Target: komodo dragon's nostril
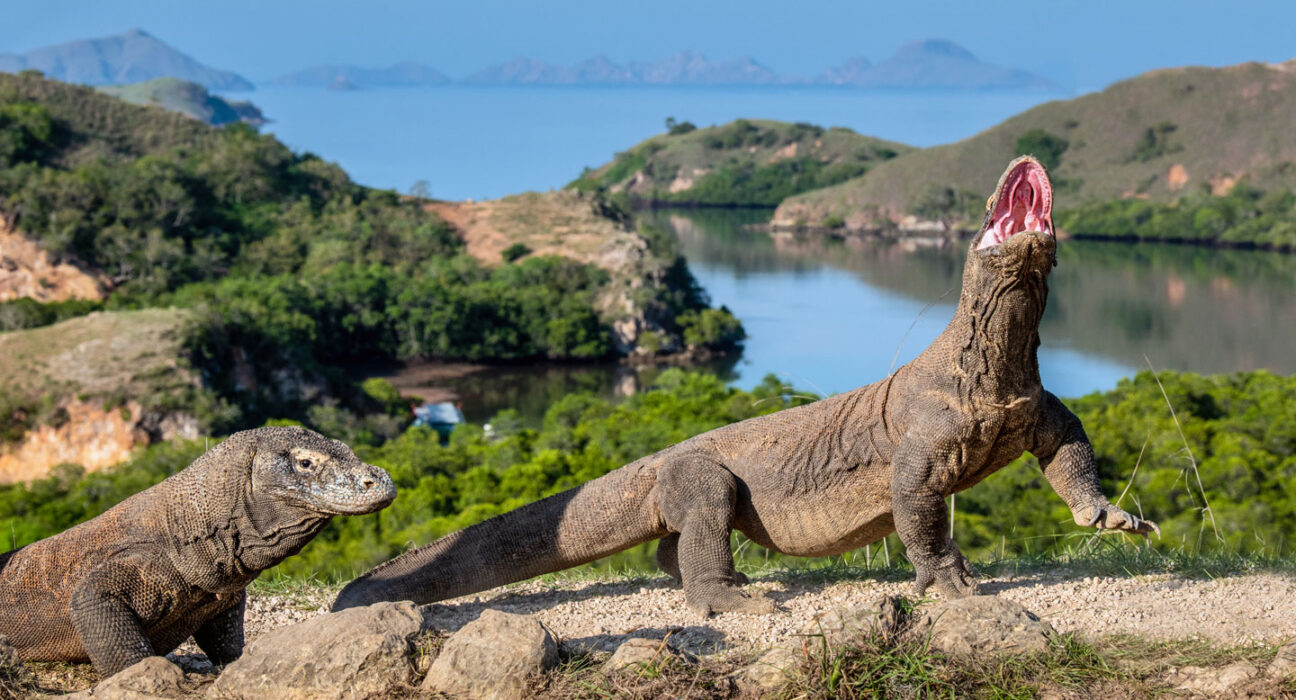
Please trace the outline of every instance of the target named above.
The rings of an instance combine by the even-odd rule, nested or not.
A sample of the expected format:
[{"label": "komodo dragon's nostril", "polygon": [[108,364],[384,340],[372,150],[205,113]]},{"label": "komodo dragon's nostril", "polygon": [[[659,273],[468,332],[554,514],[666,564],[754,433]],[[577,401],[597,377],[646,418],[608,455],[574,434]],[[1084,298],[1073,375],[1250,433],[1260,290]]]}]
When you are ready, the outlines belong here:
[{"label": "komodo dragon's nostril", "polygon": [[362,483],[362,487],[365,489],[370,489],[375,483],[373,479],[365,479]]}]

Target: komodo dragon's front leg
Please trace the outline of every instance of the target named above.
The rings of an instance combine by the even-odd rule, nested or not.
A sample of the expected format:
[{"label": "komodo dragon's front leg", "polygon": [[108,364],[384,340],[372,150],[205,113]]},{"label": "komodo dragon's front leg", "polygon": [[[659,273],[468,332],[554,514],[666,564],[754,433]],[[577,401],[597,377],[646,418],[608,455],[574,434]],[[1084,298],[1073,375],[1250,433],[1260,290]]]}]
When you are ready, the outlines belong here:
[{"label": "komodo dragon's front leg", "polygon": [[774,602],[763,596],[744,593],[738,585],[746,579],[735,570],[730,545],[730,534],[735,512],[738,489],[736,476],[722,466],[701,456],[681,455],[661,467],[658,476],[661,515],[674,533],[663,540],[668,550],[658,557],[664,568],[676,565],[689,607],[704,615],[723,612],[769,613],[775,610]]},{"label": "komodo dragon's front leg", "polygon": [[183,579],[156,553],[144,551],[106,561],[84,577],[73,590],[68,605],[72,625],[87,655],[104,678],[157,653],[146,630],[174,609],[179,595],[188,588]]},{"label": "komodo dragon's front leg", "polygon": [[1092,446],[1079,419],[1054,395],[1046,391],[1043,406],[1030,452],[1039,459],[1046,477],[1054,490],[1068,506],[1076,523],[1083,526],[1146,535],[1154,531],[1159,536],[1159,528],[1155,523],[1130,514],[1111,504],[1101,490]]},{"label": "komodo dragon's front leg", "polygon": [[968,563],[948,534],[948,519],[944,499],[945,494],[952,492],[961,468],[960,431],[950,409],[937,409],[926,413],[928,417],[910,428],[899,445],[892,461],[891,506],[897,532],[915,569],[917,594],[921,597],[932,584],[944,597],[953,598],[976,594],[976,585]]},{"label": "komodo dragon's front leg", "polygon": [[237,591],[235,600],[231,606],[222,612],[210,618],[193,633],[194,641],[207,656],[212,663],[222,666],[232,662],[241,656],[245,641],[244,626],[244,619],[246,604],[246,590]]}]

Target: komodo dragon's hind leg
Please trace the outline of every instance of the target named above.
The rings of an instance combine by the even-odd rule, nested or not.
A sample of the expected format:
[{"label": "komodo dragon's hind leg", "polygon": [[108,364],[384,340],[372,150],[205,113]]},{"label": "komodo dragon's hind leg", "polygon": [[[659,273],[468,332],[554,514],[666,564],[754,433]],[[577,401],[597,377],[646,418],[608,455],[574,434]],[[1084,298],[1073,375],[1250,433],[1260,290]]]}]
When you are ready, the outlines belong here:
[{"label": "komodo dragon's hind leg", "polygon": [[[679,585],[682,581],[678,560],[678,553],[679,533],[673,533],[659,540],[656,552],[656,557],[659,568]],[[750,582],[749,578],[741,572],[735,571],[736,582],[740,584],[746,584]]]},{"label": "komodo dragon's hind leg", "polygon": [[661,490],[661,511],[667,525],[676,532],[660,541],[657,560],[664,571],[682,581],[688,605],[704,615],[723,612],[769,613],[775,610],[775,603],[762,595],[749,595],[737,587],[747,579],[735,570],[730,545],[730,526],[733,519],[737,494],[737,482],[732,473],[717,464],[704,460],[679,459],[662,467],[658,474],[658,483]]},{"label": "komodo dragon's hind leg", "polygon": [[678,560],[678,553],[679,533],[673,533],[659,540],[656,552],[656,558],[659,568],[677,583],[682,583]]}]

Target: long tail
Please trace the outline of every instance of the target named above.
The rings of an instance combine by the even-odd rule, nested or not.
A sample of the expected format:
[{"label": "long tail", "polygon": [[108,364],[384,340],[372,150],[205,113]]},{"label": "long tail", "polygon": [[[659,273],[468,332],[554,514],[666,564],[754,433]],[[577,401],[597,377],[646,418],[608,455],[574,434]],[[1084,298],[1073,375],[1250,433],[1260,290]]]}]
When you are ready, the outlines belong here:
[{"label": "long tail", "polygon": [[413,549],[376,567],[349,583],[339,594],[332,607],[334,611],[385,601],[410,600],[422,605],[483,590],[584,564],[667,534],[652,493],[657,469],[635,462],[572,489],[513,510],[451,534],[425,546]]}]

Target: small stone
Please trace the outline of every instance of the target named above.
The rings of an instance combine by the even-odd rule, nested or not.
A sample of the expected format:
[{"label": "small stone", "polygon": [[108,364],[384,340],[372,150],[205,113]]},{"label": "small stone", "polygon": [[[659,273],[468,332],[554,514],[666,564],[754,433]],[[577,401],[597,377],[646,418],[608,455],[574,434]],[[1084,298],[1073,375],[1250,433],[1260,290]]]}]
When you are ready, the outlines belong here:
[{"label": "small stone", "polygon": [[791,680],[801,656],[791,648],[779,647],[768,651],[738,673],[739,686],[752,695],[763,695],[779,691]]},{"label": "small stone", "polygon": [[1055,635],[1054,629],[1018,603],[996,596],[981,595],[968,597],[930,606],[924,606],[921,617],[913,629],[914,634],[929,635],[931,648],[953,655],[971,655],[975,653],[1017,654],[1047,651],[1049,639]]},{"label": "small stone", "polygon": [[165,700],[181,697],[183,693],[184,672],[180,668],[163,657],[151,656],[103,680],[92,689],[68,695],[69,700]]},{"label": "small stone", "polygon": [[529,675],[552,668],[558,661],[557,643],[548,630],[534,616],[508,613],[487,609],[479,617],[456,632],[446,641],[422,684],[422,690],[482,700],[519,700],[527,696],[526,680]]},{"label": "small stone", "polygon": [[681,658],[679,653],[669,646],[664,639],[630,638],[617,647],[610,659],[604,664],[603,669],[605,673],[613,673],[631,667],[637,667],[647,664],[662,662]]},{"label": "small stone", "polygon": [[16,649],[7,637],[0,635],[0,683],[15,690],[20,690],[32,683],[33,679],[29,670],[22,661]]},{"label": "small stone", "polygon": [[423,616],[412,602],[386,602],[324,615],[264,634],[246,648],[241,658],[227,666],[210,688],[209,695],[215,698],[254,699],[273,697],[288,700],[311,700],[327,698],[363,698],[392,694],[409,683],[411,667],[409,660],[412,641],[423,627]]},{"label": "small stone", "polygon": [[1278,679],[1285,678],[1289,676],[1296,675],[1296,642],[1289,642],[1280,648],[1266,671],[1269,676]]},{"label": "small stone", "polygon": [[1261,672],[1258,668],[1248,662],[1239,662],[1221,669],[1198,667],[1182,667],[1171,672],[1166,681],[1175,688],[1198,696],[1217,697],[1229,695],[1231,691],[1256,677]]}]

